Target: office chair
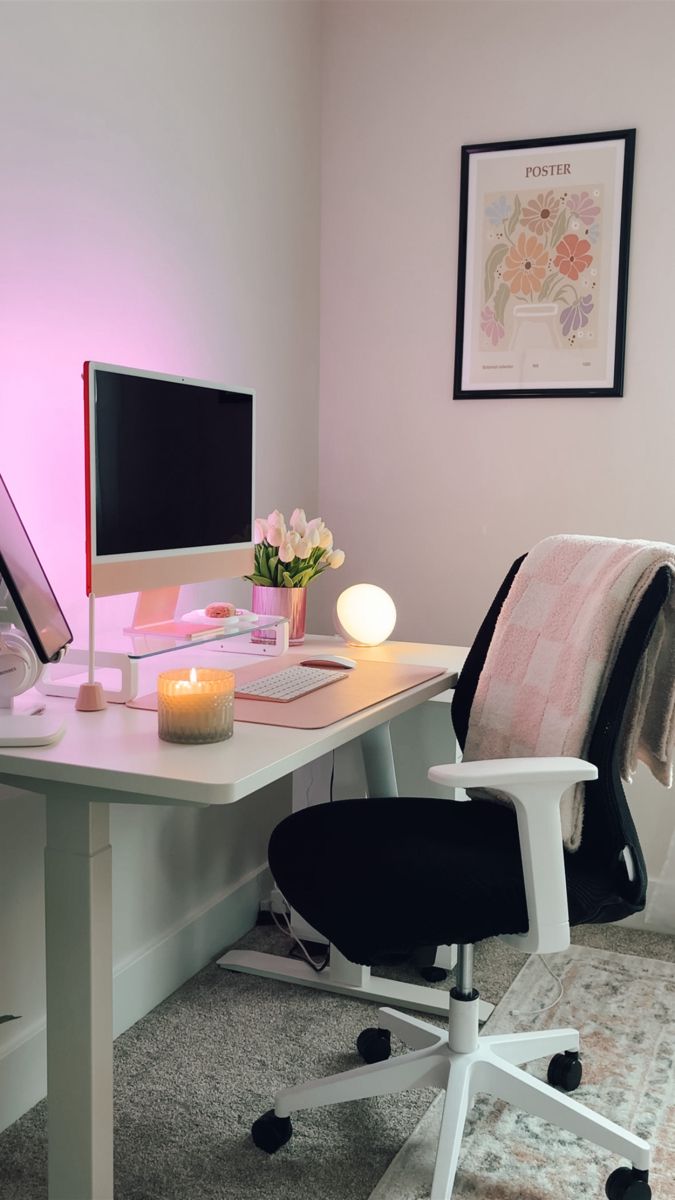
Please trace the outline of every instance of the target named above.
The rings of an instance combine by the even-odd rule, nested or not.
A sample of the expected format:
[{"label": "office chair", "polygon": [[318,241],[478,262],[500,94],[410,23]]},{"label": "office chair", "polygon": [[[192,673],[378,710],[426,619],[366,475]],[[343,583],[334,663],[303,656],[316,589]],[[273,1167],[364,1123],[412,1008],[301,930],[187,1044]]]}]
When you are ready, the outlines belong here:
[{"label": "office chair", "polygon": [[[450,995],[448,1032],[407,1014],[381,1008],[378,1027],[362,1031],[356,1044],[366,1066],[280,1091],[273,1107],[252,1125],[254,1143],[272,1154],[292,1136],[290,1114],[297,1110],[432,1085],[446,1091],[431,1199],[450,1200],[466,1116],[476,1092],[490,1093],[629,1160],[610,1175],[605,1188],[609,1200],[649,1200],[649,1143],[577,1103],[570,1095],[582,1079],[578,1032],[571,1029],[478,1037],[478,995],[472,980],[473,942],[496,935],[526,952],[553,953],[569,946],[569,925],[617,921],[644,908],[647,876],[643,857],[619,776],[617,743],[633,677],[670,588],[670,570],[661,566],[640,601],[625,634],[598,708],[585,758],[507,759],[432,767],[429,778],[448,787],[498,787],[512,796],[513,808],[479,799],[459,803],[441,798],[371,798],[320,804],[289,816],[273,831],[269,848],[270,869],[289,903],[350,960],[371,965],[423,945],[458,943],[458,967]],[[473,698],[500,610],[523,558],[512,566],[471,647],[453,697],[452,718],[459,744],[464,747]],[[572,854],[563,847],[559,810],[561,794],[578,781],[587,781],[581,847]],[[547,1084],[524,1071],[520,1065],[551,1054]],[[413,1050],[390,1059],[390,1033],[394,1033]]]}]

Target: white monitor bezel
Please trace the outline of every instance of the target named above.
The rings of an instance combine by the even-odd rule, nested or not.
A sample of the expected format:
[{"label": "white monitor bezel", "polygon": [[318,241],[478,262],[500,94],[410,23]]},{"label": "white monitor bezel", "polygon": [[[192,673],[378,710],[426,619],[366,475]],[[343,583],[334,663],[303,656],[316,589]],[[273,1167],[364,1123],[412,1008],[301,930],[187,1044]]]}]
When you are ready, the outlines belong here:
[{"label": "white monitor bezel", "polygon": [[[100,362],[88,361],[84,364],[85,398],[85,431],[87,558],[87,593],[99,596],[116,595],[226,578],[240,577],[252,572],[254,559],[254,519],[256,440],[256,397],[254,389]],[[251,540],[244,542],[133,553],[98,555],[96,547],[96,430],[95,413],[96,391],[95,373],[99,370],[114,373],[250,395],[252,406]]]}]

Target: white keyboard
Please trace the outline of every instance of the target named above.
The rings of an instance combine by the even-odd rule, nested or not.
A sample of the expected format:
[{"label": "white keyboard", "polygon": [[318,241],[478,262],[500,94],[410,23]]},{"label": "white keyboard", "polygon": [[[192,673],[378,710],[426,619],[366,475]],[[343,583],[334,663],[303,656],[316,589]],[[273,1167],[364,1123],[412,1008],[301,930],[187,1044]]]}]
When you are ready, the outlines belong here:
[{"label": "white keyboard", "polygon": [[235,696],[248,699],[258,699],[267,701],[286,702],[290,701],[346,677],[351,672],[329,668],[325,669],[301,666],[293,666],[250,682],[235,686]]}]

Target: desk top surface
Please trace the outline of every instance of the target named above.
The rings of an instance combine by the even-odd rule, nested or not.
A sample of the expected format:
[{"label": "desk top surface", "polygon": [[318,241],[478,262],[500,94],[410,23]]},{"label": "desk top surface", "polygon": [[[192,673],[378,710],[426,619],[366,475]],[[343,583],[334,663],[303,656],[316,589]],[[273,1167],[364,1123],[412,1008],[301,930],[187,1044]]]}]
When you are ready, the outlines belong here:
[{"label": "desk top surface", "polygon": [[[209,745],[185,746],[163,742],[157,736],[157,714],[112,703],[99,713],[78,713],[72,700],[46,697],[48,710],[63,712],[67,722],[64,736],[50,747],[0,748],[0,781],[18,787],[22,785],[55,794],[61,785],[81,786],[91,799],[143,803],[223,804],[233,802],[426,700],[432,699],[451,687],[467,653],[466,648],[416,643],[390,642],[371,648],[346,646],[336,638],[309,637],[303,646],[292,649],[299,661],[310,653],[341,653],[353,658],[442,666],[446,673],[321,729],[298,729],[236,722],[232,739]],[[190,665],[233,669],[252,665],[251,657],[195,648]],[[158,672],[175,665],[170,654],[141,670],[140,693],[154,688]],[[180,665],[186,661],[182,651]]]}]

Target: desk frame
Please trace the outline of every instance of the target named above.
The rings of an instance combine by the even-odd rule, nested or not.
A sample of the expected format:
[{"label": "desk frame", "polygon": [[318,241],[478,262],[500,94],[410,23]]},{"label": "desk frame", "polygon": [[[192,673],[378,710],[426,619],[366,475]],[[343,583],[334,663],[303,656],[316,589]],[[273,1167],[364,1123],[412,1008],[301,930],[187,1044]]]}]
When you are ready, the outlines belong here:
[{"label": "desk frame", "polygon": [[[179,775],[157,773],[156,715],[115,708],[102,714],[74,714],[65,701],[59,701],[72,723],[61,745],[5,751],[0,755],[0,780],[9,786],[46,795],[45,905],[46,909],[48,1133],[49,1149],[48,1200],[113,1200],[112,856],[109,831],[109,803],[121,802],[200,806],[235,801],[355,737],[365,738],[366,760],[378,789],[395,783],[388,719],[434,697],[452,685],[454,663],[447,673],[307,738],[299,730],[293,751],[277,761],[261,762],[244,778],[215,781],[195,766]],[[143,731],[145,757],[127,770],[115,765],[126,730]],[[409,661],[421,661],[415,650],[445,652],[461,664],[464,650],[438,647],[405,647]],[[346,972],[363,970],[343,959],[339,967]],[[94,729],[98,729],[101,740],[93,749]],[[391,657],[398,657],[395,643],[389,646]]]}]

